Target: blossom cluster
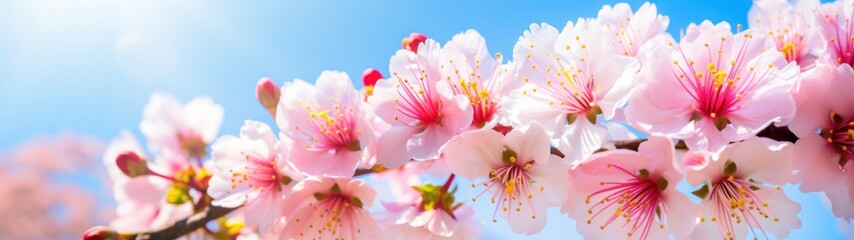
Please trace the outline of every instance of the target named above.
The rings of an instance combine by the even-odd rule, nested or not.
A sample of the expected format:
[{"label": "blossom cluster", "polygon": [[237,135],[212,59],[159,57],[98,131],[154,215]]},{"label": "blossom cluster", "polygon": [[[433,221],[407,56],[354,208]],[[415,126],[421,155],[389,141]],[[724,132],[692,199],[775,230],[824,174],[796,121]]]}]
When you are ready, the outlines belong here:
[{"label": "blossom cluster", "polygon": [[[262,78],[256,87],[259,101],[275,119],[275,126],[247,119],[237,135],[217,136],[224,110],[209,98],[200,97],[184,104],[169,95],[155,94],[146,107],[141,127],[151,157],[127,132],[109,146],[104,158],[114,182],[118,218],[110,225],[117,233],[93,232],[121,238],[129,233],[158,229],[212,206],[239,210],[194,234],[231,238],[329,239],[473,239],[482,224],[471,206],[481,204],[495,207],[487,224],[505,224],[517,234],[532,235],[544,229],[547,208],[555,208],[577,222],[578,233],[590,239],[705,239],[786,238],[791,229],[800,228],[800,205],[788,198],[780,186],[798,183],[802,192],[821,192],[829,198],[834,215],[850,221],[854,216],[854,178],[848,169],[854,154],[854,59],[854,1],[848,0],[822,4],[817,1],[756,0],[748,15],[749,27],[706,21],[688,26],[678,40],[668,32],[669,19],[648,2],[633,11],[628,4],[605,5],[596,16],[569,21],[562,30],[547,24],[533,24],[521,34],[508,60],[502,53],[489,53],[484,37],[474,30],[463,31],[444,44],[420,34],[409,35],[389,61],[388,74],[369,68],[363,75],[364,89],[358,90],[345,72],[323,71],[313,83],[297,79],[278,86],[270,78]],[[368,173],[387,184],[394,198],[377,200],[377,189],[362,177]],[[471,196],[457,192],[456,178],[465,178],[479,194]],[[690,193],[675,188],[682,181],[694,187]],[[424,179],[428,174],[447,181],[430,183]]]}]

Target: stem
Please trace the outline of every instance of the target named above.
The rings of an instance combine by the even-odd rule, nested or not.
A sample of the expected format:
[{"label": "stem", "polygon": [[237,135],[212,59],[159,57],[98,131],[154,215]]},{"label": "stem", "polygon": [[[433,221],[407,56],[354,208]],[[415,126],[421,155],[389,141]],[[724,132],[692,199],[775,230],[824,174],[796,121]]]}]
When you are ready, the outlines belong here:
[{"label": "stem", "polygon": [[447,193],[447,192],[455,178],[455,174],[451,173],[450,175],[444,184],[439,194],[438,199],[438,204],[437,204],[439,209],[442,209],[449,214],[452,218],[456,220],[456,218],[453,212],[453,209],[444,209],[444,201],[443,203],[444,194]]},{"label": "stem", "polygon": [[155,176],[174,182],[184,184],[190,186],[194,186],[189,182],[183,181],[170,176],[167,176],[153,171],[149,170],[149,173],[154,176]]},{"label": "stem", "polygon": [[[443,186],[442,189],[441,193],[443,193],[447,192],[451,184],[454,180],[455,178],[455,174],[451,173],[450,175]],[[441,197],[440,200],[441,202]]]}]

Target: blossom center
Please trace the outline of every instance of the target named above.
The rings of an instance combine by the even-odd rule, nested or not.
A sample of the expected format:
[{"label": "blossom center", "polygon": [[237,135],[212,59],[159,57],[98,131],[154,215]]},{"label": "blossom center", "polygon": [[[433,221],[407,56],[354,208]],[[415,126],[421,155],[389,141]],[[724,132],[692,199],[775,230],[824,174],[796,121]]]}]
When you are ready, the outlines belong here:
[{"label": "blossom center", "polygon": [[409,79],[401,77],[397,72],[391,73],[399,83],[397,87],[398,95],[394,100],[395,104],[395,109],[402,115],[416,121],[413,123],[400,121],[399,117],[395,117],[395,120],[414,127],[432,124],[441,124],[442,115],[441,111],[443,103],[430,85],[433,84],[429,79],[425,69],[421,68],[416,74],[412,69],[414,75],[419,77],[416,79]]},{"label": "blossom center", "polygon": [[[758,229],[765,238],[768,238],[760,222],[761,219],[773,219],[774,223],[780,220],[769,207],[768,203],[755,193],[758,191],[773,191],[769,187],[762,185],[751,179],[737,177],[735,163],[727,159],[724,170],[726,177],[715,182],[711,186],[705,185],[699,190],[693,193],[699,196],[703,195],[706,200],[703,208],[711,208],[711,215],[709,220],[705,216],[701,216],[697,221],[701,223],[708,221],[714,222],[720,230],[720,233],[724,239],[734,239],[734,225],[739,224],[746,224],[754,236],[758,236],[755,229]],[[776,191],[782,190],[778,185]]]},{"label": "blossom center", "polygon": [[[830,30],[825,30],[825,34],[827,34],[829,48],[836,58],[837,63],[842,64],[847,64],[851,65],[854,64],[854,38],[854,25],[852,25],[851,19],[847,19],[845,15],[840,16],[840,14],[832,13],[823,13],[823,20],[832,27]],[[840,25],[838,20],[840,17],[844,18],[844,25]],[[845,6],[846,9],[851,6]],[[854,9],[852,9],[852,13],[854,13]]]},{"label": "blossom center", "polygon": [[823,130],[822,133],[828,143],[831,144],[836,151],[841,154],[838,163],[841,171],[843,170],[848,162],[854,159],[854,115],[846,119],[832,111],[830,115],[833,123],[833,127]]},{"label": "blossom center", "polygon": [[295,126],[295,130],[300,132],[312,142],[306,146],[306,149],[320,151],[337,151],[341,150],[360,151],[361,147],[358,137],[361,133],[361,129],[357,129],[356,122],[358,117],[355,109],[345,105],[341,105],[341,98],[330,97],[329,99],[331,108],[326,108],[317,104],[311,105],[306,104],[305,108],[309,113],[309,118],[307,122],[307,129],[301,129],[299,125]]},{"label": "blossom center", "polygon": [[243,171],[231,169],[229,169],[229,173],[231,173],[231,188],[235,189],[242,184],[248,184],[249,188],[254,189],[260,192],[264,192],[272,189],[276,191],[281,191],[283,185],[290,184],[292,180],[290,177],[282,175],[278,173],[275,161],[261,157],[257,154],[253,153],[240,152],[246,162]]},{"label": "blossom center", "polygon": [[[601,86],[597,85],[595,80],[596,78],[592,71],[586,67],[592,64],[587,60],[588,54],[588,50],[586,44],[582,43],[580,36],[576,36],[577,45],[566,45],[565,48],[569,52],[571,57],[567,59],[563,59],[558,56],[554,56],[550,53],[546,53],[546,58],[553,61],[553,63],[557,69],[554,69],[550,66],[541,67],[541,63],[534,62],[537,58],[533,58],[531,52],[525,55],[526,60],[533,62],[530,66],[530,68],[544,77],[543,81],[534,81],[535,87],[530,91],[534,93],[541,92],[543,96],[535,94],[529,95],[536,100],[546,103],[562,112],[575,115],[587,113],[594,109],[598,100],[597,93],[601,91]],[[529,82],[529,77],[523,77],[524,82]],[[522,94],[528,95],[527,89]],[[531,50],[536,46],[530,45]]]},{"label": "blossom center", "polygon": [[467,81],[462,77],[457,85],[452,85],[456,94],[462,94],[468,98],[473,108],[473,116],[472,125],[479,127],[483,127],[487,122],[491,120],[497,109],[496,102],[491,97],[489,90],[485,89],[476,81]]},{"label": "blossom center", "polygon": [[730,123],[726,116],[740,109],[743,99],[762,85],[762,79],[772,77],[768,71],[774,67],[770,64],[765,68],[757,69],[757,66],[743,66],[742,62],[749,62],[751,56],[746,56],[747,49],[751,43],[752,35],[744,34],[745,41],[740,47],[728,64],[721,64],[727,60],[722,59],[726,38],[722,37],[716,47],[709,43],[704,44],[709,56],[702,62],[709,62],[705,67],[696,67],[694,60],[689,58],[680,48],[682,59],[674,60],[671,70],[681,87],[691,96],[694,101],[690,107],[695,111],[692,120],[699,120],[705,118],[711,119],[719,130],[724,128]]},{"label": "blossom center", "polygon": [[[481,184],[487,188],[472,200],[473,202],[484,193],[488,191],[492,191],[491,203],[496,204],[493,214],[493,222],[498,222],[495,217],[500,207],[503,213],[507,214],[508,218],[513,217],[513,212],[520,213],[523,207],[527,207],[531,214],[529,217],[536,220],[535,202],[533,198],[534,191],[543,191],[545,186],[539,185],[537,190],[536,183],[528,171],[536,162],[532,160],[523,163],[518,160],[516,153],[509,149],[505,149],[503,155],[503,161],[507,164],[501,167],[490,169],[488,174],[489,178]],[[479,184],[472,184],[473,189]]]},{"label": "blossom center", "polygon": [[208,154],[206,149],[207,145],[199,134],[194,131],[185,131],[177,134],[178,143],[182,151],[186,154],[193,157],[199,158]]},{"label": "blossom center", "polygon": [[[587,224],[598,223],[602,230],[612,223],[631,226],[626,236],[630,237],[639,232],[641,239],[646,239],[657,219],[659,223],[657,227],[664,229],[662,211],[665,207],[661,191],[667,187],[668,183],[667,179],[650,176],[649,170],[643,169],[633,173],[617,165],[608,164],[608,168],[617,170],[628,175],[625,181],[599,182],[601,188],[586,197],[585,204],[589,205]],[[626,220],[621,223],[614,223],[621,218]]]},{"label": "blossom center", "polygon": [[319,193],[313,194],[317,202],[309,204],[307,214],[295,218],[295,222],[307,221],[307,229],[299,233],[301,237],[309,236],[320,237],[317,239],[356,239],[357,234],[362,233],[356,221],[356,211],[364,205],[359,198],[348,196],[341,193],[336,183],[332,192],[327,194]]}]

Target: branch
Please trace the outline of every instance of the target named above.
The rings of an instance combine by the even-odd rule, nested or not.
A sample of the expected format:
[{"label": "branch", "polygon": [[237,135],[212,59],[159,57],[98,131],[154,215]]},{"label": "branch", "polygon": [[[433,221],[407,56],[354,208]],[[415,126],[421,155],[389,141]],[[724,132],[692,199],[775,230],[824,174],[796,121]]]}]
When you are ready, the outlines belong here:
[{"label": "branch", "polygon": [[[170,226],[149,232],[130,234],[120,234],[120,239],[135,239],[139,240],[160,239],[174,239],[192,232],[204,226],[209,222],[225,215],[237,209],[238,208],[224,208],[215,206],[211,206],[197,213]],[[794,142],[799,139],[786,127],[769,126],[758,133],[757,136],[764,137],[779,141]],[[616,149],[625,149],[637,151],[641,143],[648,139],[634,139],[636,140],[615,141],[613,143]],[[354,177],[383,171],[384,169],[357,169],[355,173]],[[552,146],[551,154],[564,158],[564,154]],[[679,141],[674,147],[678,149],[688,149],[683,141]],[[598,151],[608,151],[603,148]]]},{"label": "branch", "polygon": [[225,215],[237,209],[238,208],[226,208],[214,206],[210,206],[202,211],[195,214],[185,219],[178,221],[170,226],[149,232],[132,234],[120,234],[120,239],[134,239],[138,240],[161,239],[176,239],[205,226],[209,222]]}]

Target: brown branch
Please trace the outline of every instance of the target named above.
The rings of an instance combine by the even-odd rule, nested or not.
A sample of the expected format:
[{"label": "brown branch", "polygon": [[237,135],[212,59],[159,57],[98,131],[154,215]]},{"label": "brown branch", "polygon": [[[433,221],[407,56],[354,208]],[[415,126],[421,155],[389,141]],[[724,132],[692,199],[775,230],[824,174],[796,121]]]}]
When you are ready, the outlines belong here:
[{"label": "brown branch", "polygon": [[[139,240],[160,239],[174,239],[192,232],[204,226],[209,222],[225,215],[237,209],[238,208],[225,208],[212,206],[185,219],[181,220],[170,226],[149,232],[130,234],[120,234],[120,239],[135,239]],[[757,136],[764,137],[779,141],[785,141],[793,143],[799,139],[786,127],[781,127],[769,126],[757,134]],[[625,149],[637,151],[641,143],[647,139],[634,139],[636,140],[615,141],[613,143],[616,149]],[[359,176],[383,171],[385,169],[376,167],[373,169],[357,169],[354,176]],[[563,158],[564,154],[557,149],[552,147],[550,153]],[[678,149],[687,149],[683,141],[679,141],[674,147]],[[608,149],[600,149],[600,151],[605,151]]]},{"label": "brown branch", "polygon": [[149,232],[132,234],[120,234],[120,239],[134,239],[138,240],[161,239],[175,239],[192,232],[205,226],[209,222],[225,215],[237,209],[238,208],[226,208],[214,206],[211,206],[202,211],[195,214],[185,219],[178,221],[170,226]]}]

